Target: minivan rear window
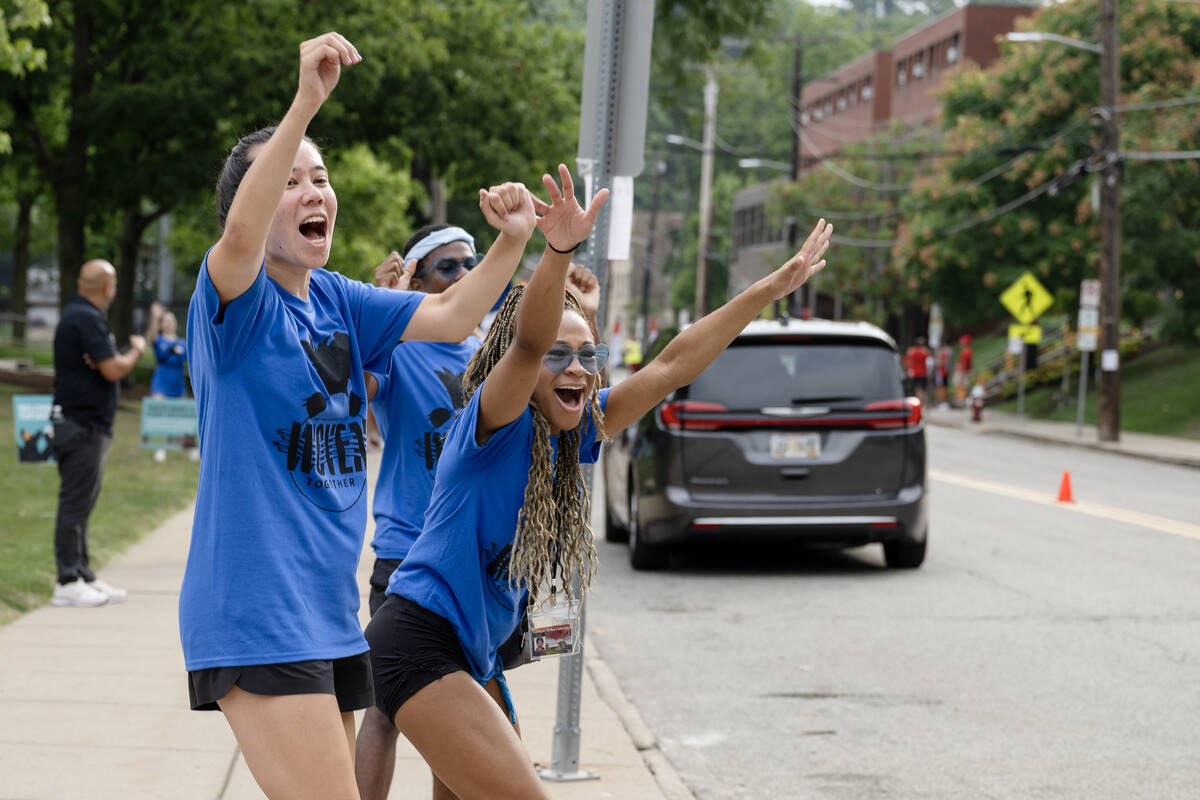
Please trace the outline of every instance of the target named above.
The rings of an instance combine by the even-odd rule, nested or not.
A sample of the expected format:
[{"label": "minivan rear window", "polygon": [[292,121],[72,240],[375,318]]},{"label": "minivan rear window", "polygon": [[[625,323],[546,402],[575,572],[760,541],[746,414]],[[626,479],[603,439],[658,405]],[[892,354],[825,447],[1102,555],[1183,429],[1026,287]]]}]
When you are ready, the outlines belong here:
[{"label": "minivan rear window", "polygon": [[819,403],[833,407],[859,407],[868,402],[904,397],[903,375],[897,354],[887,347],[857,343],[803,342],[773,342],[757,340],[734,341],[685,391],[687,399],[718,403],[730,410],[749,410],[772,406],[786,406]]}]

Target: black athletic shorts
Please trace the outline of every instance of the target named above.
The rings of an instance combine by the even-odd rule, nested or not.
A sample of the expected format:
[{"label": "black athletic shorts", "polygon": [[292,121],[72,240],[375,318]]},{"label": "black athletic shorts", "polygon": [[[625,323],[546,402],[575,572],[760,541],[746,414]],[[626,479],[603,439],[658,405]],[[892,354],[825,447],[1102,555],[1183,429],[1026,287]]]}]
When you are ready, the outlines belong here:
[{"label": "black athletic shorts", "polygon": [[369,707],[374,703],[370,656],[367,652],[353,656],[332,660],[313,660],[276,664],[209,668],[188,672],[190,702],[192,710],[220,710],[217,701],[224,697],[235,685],[247,692],[260,695],[331,694],[337,698],[340,712],[353,711]]},{"label": "black athletic shorts", "polygon": [[460,671],[470,673],[469,664],[451,623],[439,615],[401,596],[389,595],[372,618],[365,631],[370,650],[370,657],[374,683],[377,688],[375,704],[388,720],[393,720],[398,709],[421,689],[447,675]]},{"label": "black athletic shorts", "polygon": [[373,571],[369,580],[370,592],[368,599],[368,606],[371,617],[375,614],[386,598],[386,591],[391,575],[401,563],[402,559],[385,559],[377,558],[374,563]]}]

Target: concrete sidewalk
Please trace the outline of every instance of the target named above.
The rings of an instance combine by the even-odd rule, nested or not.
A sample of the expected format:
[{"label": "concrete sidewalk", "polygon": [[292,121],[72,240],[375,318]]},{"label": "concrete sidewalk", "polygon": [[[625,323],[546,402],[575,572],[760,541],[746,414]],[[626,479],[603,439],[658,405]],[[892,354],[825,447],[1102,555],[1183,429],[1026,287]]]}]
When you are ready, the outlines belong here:
[{"label": "concrete sidewalk", "polygon": [[927,408],[926,417],[929,424],[956,428],[975,433],[1007,435],[1044,442],[1116,453],[1139,458],[1195,468],[1200,468],[1200,440],[1137,433],[1121,431],[1119,443],[1103,443],[1099,441],[1096,425],[1085,425],[1079,435],[1075,423],[1022,419],[1015,415],[984,409],[981,423],[971,423],[969,408],[949,409]]},{"label": "concrete sidewalk", "polygon": [[[0,629],[0,800],[172,798],[176,800],[246,800],[263,797],[240,756],[235,740],[221,713],[190,712],[177,624],[177,602],[193,514],[190,508],[172,518],[102,570],[105,580],[130,590],[126,603],[93,609],[44,606]],[[583,682],[580,768],[598,773],[598,780],[547,784],[553,798],[625,798],[630,800],[691,797],[657,750],[603,663],[589,652]],[[510,679],[528,749],[535,762],[549,765],[556,712],[558,663],[551,659],[512,671]],[[391,798],[429,797],[430,771],[402,737]],[[367,547],[360,569],[359,585],[365,587],[372,557]]]}]

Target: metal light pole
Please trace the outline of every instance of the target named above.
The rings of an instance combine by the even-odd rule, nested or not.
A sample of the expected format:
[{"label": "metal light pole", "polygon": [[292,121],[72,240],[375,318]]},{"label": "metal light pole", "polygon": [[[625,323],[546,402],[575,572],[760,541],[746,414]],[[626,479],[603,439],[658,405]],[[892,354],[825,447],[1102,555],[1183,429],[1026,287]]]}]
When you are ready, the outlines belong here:
[{"label": "metal light pole", "polygon": [[657,221],[660,203],[661,179],[667,168],[665,160],[657,160],[655,167],[655,175],[653,185],[649,224],[649,237],[645,257],[642,279],[640,314],[642,322],[641,341],[643,358],[648,357],[649,347],[649,297],[652,271],[654,267],[655,246],[657,235]]},{"label": "metal light pole", "polygon": [[1120,384],[1119,361],[1120,279],[1121,164],[1119,154],[1119,132],[1117,109],[1119,86],[1119,42],[1117,22],[1117,0],[1101,0],[1100,105],[1104,160],[1100,184],[1100,221],[1101,233],[1100,267],[1101,293],[1100,346],[1100,375],[1097,398],[1099,441],[1117,442],[1120,434]]},{"label": "metal light pole", "polygon": [[702,144],[701,179],[699,206],[699,222],[695,298],[695,318],[699,318],[708,312],[708,254],[710,235],[713,165],[718,88],[715,70],[709,66],[706,70],[706,82],[704,90],[705,119]]},{"label": "metal light pole", "polygon": [[[800,133],[803,122],[802,116],[803,62],[803,36],[798,32],[795,36],[792,90],[792,137],[790,176],[793,190],[796,190],[800,175],[801,161],[801,150]],[[787,251],[784,258],[790,258],[796,249],[798,227],[795,212],[786,216],[786,231]],[[796,316],[797,305],[802,301],[803,294],[815,296],[815,292],[807,283],[789,296],[787,302],[789,316]]]}]

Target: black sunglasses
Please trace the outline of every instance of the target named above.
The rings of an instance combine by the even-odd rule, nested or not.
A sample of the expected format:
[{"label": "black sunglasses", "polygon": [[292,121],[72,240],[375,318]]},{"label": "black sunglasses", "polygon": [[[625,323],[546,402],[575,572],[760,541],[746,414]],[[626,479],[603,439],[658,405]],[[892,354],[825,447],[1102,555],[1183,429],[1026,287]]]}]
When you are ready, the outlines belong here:
[{"label": "black sunglasses", "polygon": [[594,375],[600,372],[606,366],[609,356],[609,348],[604,344],[591,345],[587,343],[577,350],[572,349],[564,345],[556,344],[545,355],[543,361],[546,367],[554,374],[562,374],[577,356],[583,370],[590,375]]},{"label": "black sunglasses", "polygon": [[457,276],[461,268],[469,271],[479,264],[482,259],[481,255],[471,255],[461,259],[447,258],[442,258],[434,264],[422,267],[413,275],[414,279],[426,275],[432,268],[444,279],[449,280]]}]

